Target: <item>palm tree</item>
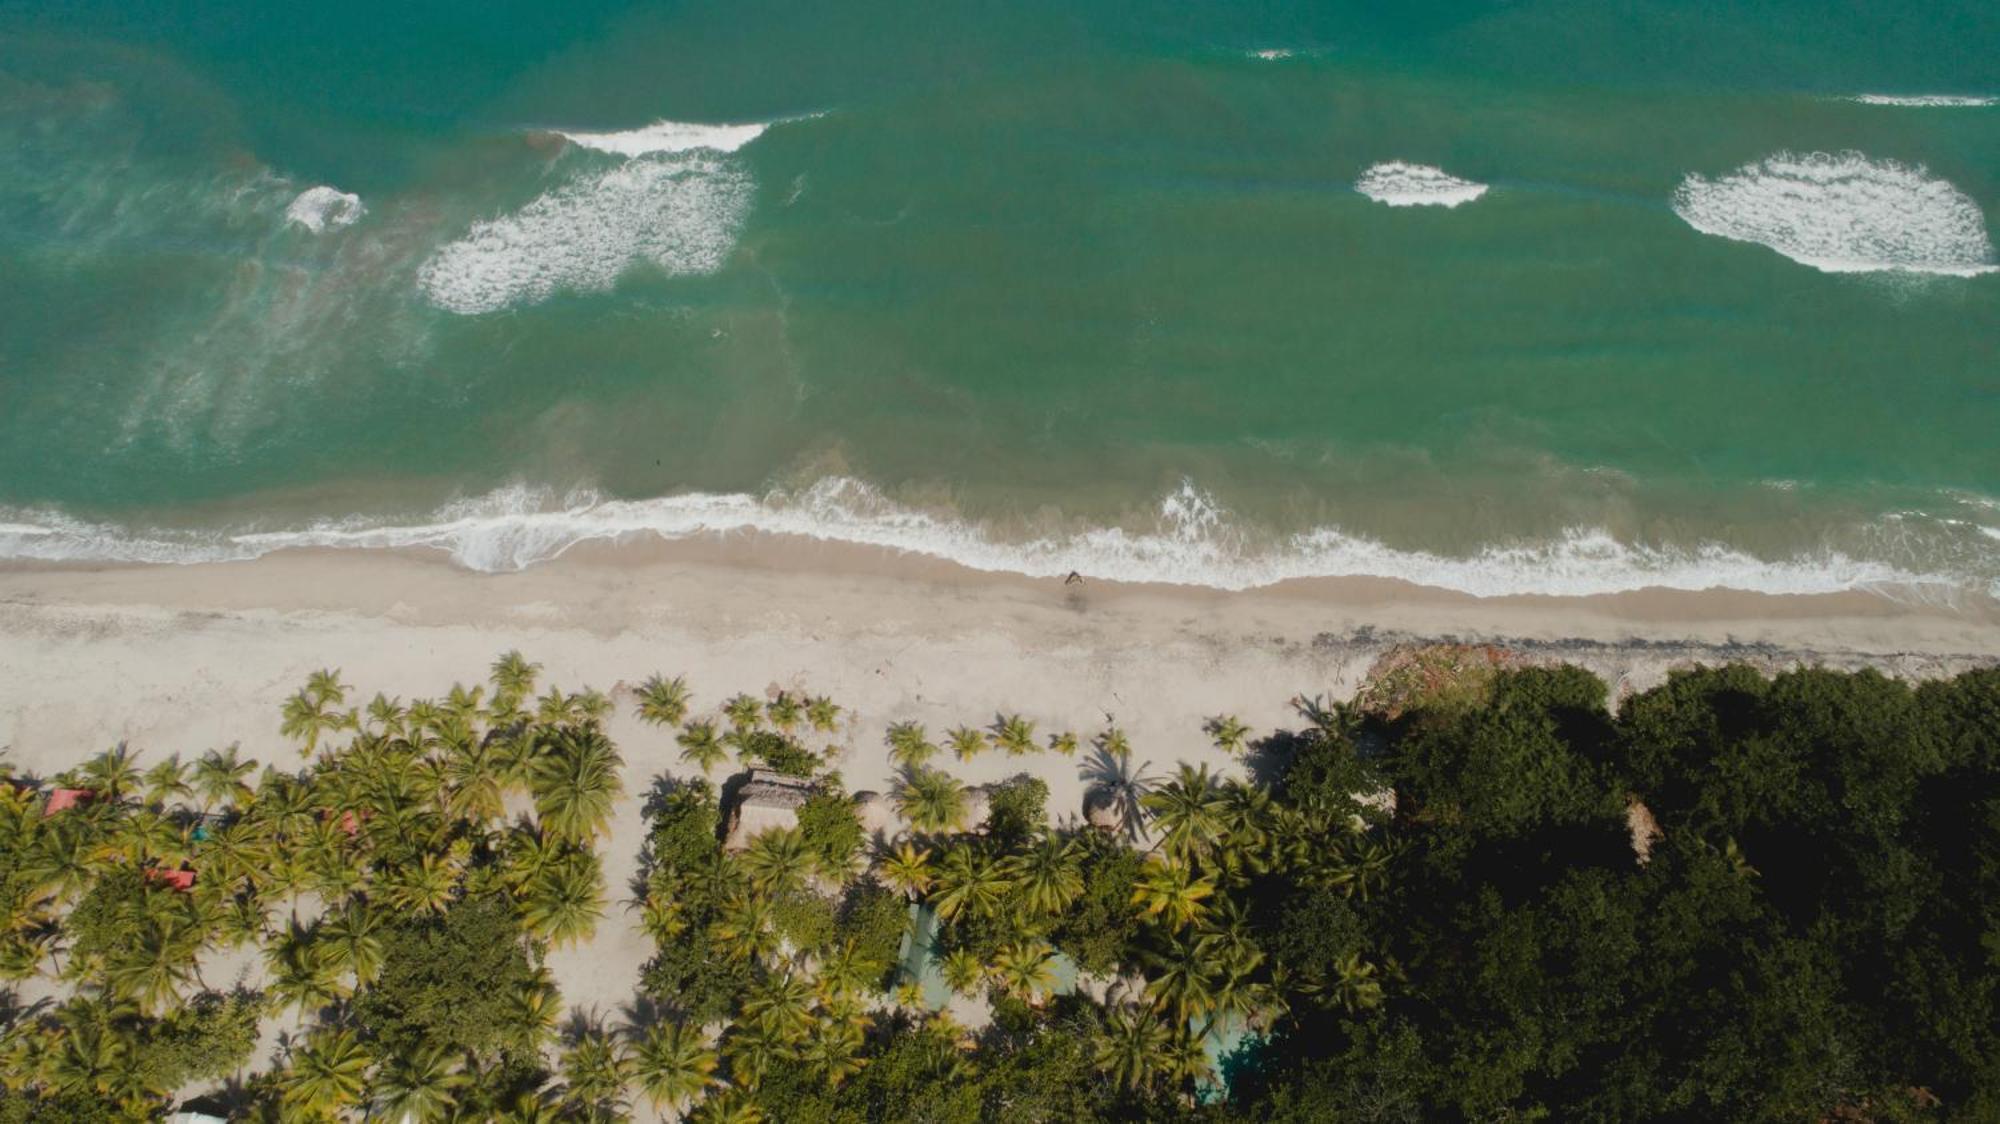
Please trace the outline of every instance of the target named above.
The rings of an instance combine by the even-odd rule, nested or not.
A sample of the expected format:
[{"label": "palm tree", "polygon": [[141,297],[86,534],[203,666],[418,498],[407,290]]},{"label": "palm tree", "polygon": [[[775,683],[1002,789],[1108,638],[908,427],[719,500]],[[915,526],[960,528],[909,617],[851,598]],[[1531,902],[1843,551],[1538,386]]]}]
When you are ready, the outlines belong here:
[{"label": "palm tree", "polygon": [[1141,907],[1146,916],[1163,920],[1172,928],[1181,928],[1197,920],[1204,911],[1203,901],[1214,893],[1215,885],[1207,877],[1199,877],[1185,864],[1152,856],[1147,861],[1136,883],[1132,898],[1133,904]]},{"label": "palm tree", "polygon": [[742,859],[743,868],[756,892],[771,898],[782,897],[798,889],[816,859],[800,831],[787,828],[764,831],[753,840]]},{"label": "palm tree", "polygon": [[510,997],[511,1021],[522,1041],[531,1052],[539,1053],[542,1046],[554,1034],[562,1005],[560,996],[546,970],[542,969],[533,983],[519,989]]},{"label": "palm tree", "polygon": [[822,733],[832,733],[837,730],[839,717],[844,709],[826,696],[811,696],[806,701],[806,720],[813,730]]},{"label": "palm tree", "polygon": [[54,1092],[81,1097],[114,1095],[123,1085],[122,1075],[129,1070],[130,1044],[114,1027],[109,1013],[86,1000],[77,999],[64,1006],[57,1016],[59,1029],[54,1047],[45,1054],[42,1065],[43,1080]]},{"label": "palm tree", "polygon": [[366,986],[380,973],[384,954],[379,932],[382,926],[376,912],[366,901],[351,898],[342,909],[325,914],[317,929],[316,940],[325,946],[332,964],[341,971],[353,973],[358,985]]},{"label": "palm tree", "polygon": [[952,921],[964,912],[977,917],[994,916],[1012,883],[1009,867],[1003,862],[990,859],[968,846],[957,846],[949,850],[938,870],[931,905],[943,920]]},{"label": "palm tree", "polygon": [[1127,1008],[1120,1008],[1111,1012],[1096,1043],[1095,1062],[1098,1069],[1110,1076],[1116,1085],[1128,1091],[1150,1088],[1170,1066],[1171,1035],[1166,1027],[1148,1013]]},{"label": "palm tree", "polygon": [[426,851],[416,856],[416,860],[391,869],[383,875],[377,883],[382,901],[394,909],[413,912],[422,911],[442,913],[452,900],[457,888],[458,868],[449,856],[432,851]]},{"label": "palm tree", "polygon": [[1383,999],[1383,987],[1377,976],[1377,966],[1362,959],[1357,951],[1341,956],[1335,963],[1335,976],[1326,989],[1331,1001],[1349,1012],[1376,1007]]},{"label": "palm tree", "polygon": [[1020,756],[1034,753],[1036,749],[1036,734],[1035,723],[1016,714],[999,717],[996,721],[992,733],[992,741],[995,746],[1006,751],[1011,756]]},{"label": "palm tree", "polygon": [[1032,1004],[1039,1004],[1054,988],[1057,983],[1053,949],[1043,940],[1010,943],[1002,946],[995,955],[993,972],[1005,991]]},{"label": "palm tree", "polygon": [[1352,840],[1332,850],[1324,878],[1325,882],[1341,890],[1345,896],[1367,900],[1386,886],[1391,868],[1401,853],[1401,848],[1372,839]]},{"label": "palm tree", "polygon": [[773,928],[773,906],[767,898],[754,895],[732,894],[723,900],[711,929],[712,938],[728,953],[742,960],[759,961],[777,950],[780,938]]},{"label": "palm tree", "polygon": [[1179,767],[1175,779],[1142,796],[1141,803],[1154,815],[1156,824],[1164,833],[1162,842],[1168,855],[1183,863],[1205,856],[1224,838],[1227,826],[1227,802],[1205,764],[1196,769],[1182,763]]},{"label": "palm tree", "polygon": [[316,1115],[330,1115],[361,1100],[371,1059],[353,1029],[322,1028],[314,1031],[293,1057],[287,1073],[280,1079],[284,1101],[294,1108]]},{"label": "palm tree", "polygon": [[489,678],[495,689],[494,710],[510,712],[533,694],[541,665],[527,661],[517,649],[501,655],[491,666]]},{"label": "palm tree", "polygon": [[454,1068],[450,1051],[440,1046],[424,1046],[407,1056],[393,1058],[382,1067],[373,1084],[372,1115],[377,1118],[409,1124],[426,1124],[447,1119],[458,1104],[460,1091],[471,1083],[471,1076]]},{"label": "palm tree", "polygon": [[1050,916],[1060,913],[1081,894],[1084,886],[1080,858],[1081,847],[1074,841],[1046,835],[1022,856],[1021,885],[1027,904],[1033,909]]},{"label": "palm tree", "polygon": [[643,721],[656,726],[677,726],[684,720],[688,711],[691,694],[683,676],[669,679],[656,673],[644,681],[636,691],[638,697],[637,714]]},{"label": "palm tree", "polygon": [[174,1006],[179,1001],[181,989],[193,977],[195,957],[202,943],[200,931],[192,926],[154,917],[141,925],[130,944],[118,951],[105,968],[105,979],[114,993],[135,1002],[143,1012],[150,1013]]},{"label": "palm tree", "polygon": [[766,714],[772,724],[781,732],[789,734],[795,730],[804,716],[804,707],[800,700],[788,692],[780,691],[765,707]]},{"label": "palm tree", "polygon": [[462,732],[484,718],[484,685],[478,685],[468,688],[461,684],[454,683],[447,695],[443,708]]},{"label": "palm tree", "polygon": [[109,803],[124,799],[139,784],[140,776],[134,756],[123,742],[113,748],[93,757],[81,769],[81,786],[92,790]]},{"label": "palm tree", "polygon": [[906,770],[920,767],[938,752],[938,747],[928,740],[926,729],[922,724],[907,721],[894,724],[889,727],[886,738],[892,760]]},{"label": "palm tree", "polygon": [[273,860],[273,851],[268,837],[258,824],[238,820],[214,831],[200,847],[197,856],[204,871],[203,879],[215,884],[233,886],[245,878],[255,882],[261,881]]},{"label": "palm tree", "polygon": [[665,1106],[681,1109],[715,1083],[714,1073],[719,1063],[718,1055],[707,1045],[699,1028],[691,1028],[679,1023],[660,1023],[650,1028],[639,1038],[633,1053],[633,1071],[640,1089],[655,1110]]},{"label": "palm tree", "polygon": [[967,726],[960,726],[947,731],[947,739],[959,761],[969,761],[987,748],[988,743],[985,733]]},{"label": "palm tree", "polygon": [[731,1083],[745,1090],[754,1090],[771,1068],[792,1054],[787,1044],[759,1021],[737,1022],[726,1034],[722,1041],[722,1053],[729,1063],[729,1072]]},{"label": "palm tree", "polygon": [[323,669],[310,675],[306,686],[289,698],[282,708],[281,735],[301,740],[303,755],[309,757],[314,753],[322,734],[344,728],[355,722],[355,715],[338,709],[345,703],[347,688],[340,680],[338,669]]},{"label": "palm tree", "polygon": [[1242,751],[1251,728],[1232,715],[1222,715],[1209,718],[1203,725],[1204,732],[1210,736],[1217,747],[1225,753],[1233,756]]},{"label": "palm tree", "polygon": [[601,864],[595,853],[588,850],[574,850],[547,867],[528,885],[522,911],[523,920],[531,932],[559,946],[589,937],[604,914],[605,901],[602,890]]},{"label": "palm tree", "polygon": [[695,1106],[688,1118],[695,1124],[762,1124],[766,1116],[745,1090],[730,1088],[705,1099]]},{"label": "palm tree", "polygon": [[806,1042],[800,1056],[809,1070],[830,1087],[837,1087],[864,1067],[867,1061],[859,1056],[864,1044],[864,1032],[858,1027],[843,1024],[823,1028]]},{"label": "palm tree", "polygon": [[770,977],[744,999],[739,1023],[754,1023],[769,1033],[776,1041],[787,1044],[800,1042],[813,1033],[815,1024],[812,1011],[815,997],[813,988],[805,981],[787,972]]},{"label": "palm tree", "polygon": [[270,978],[269,992],[283,1006],[298,1007],[302,1012],[309,1013],[331,1004],[347,992],[341,982],[342,969],[338,966],[336,953],[318,940],[314,932],[302,927],[294,920],[286,933],[265,948],[264,954]]},{"label": "palm tree", "polygon": [[1079,741],[1076,734],[1070,730],[1057,733],[1052,733],[1049,737],[1048,749],[1063,756],[1074,756],[1079,747]]},{"label": "palm tree", "polygon": [[1212,967],[1215,943],[1211,935],[1204,934],[1191,939],[1176,935],[1162,952],[1144,948],[1141,953],[1142,961],[1156,973],[1147,980],[1146,992],[1158,1010],[1172,1012],[1178,1026],[1207,1014],[1213,1008],[1216,979]]},{"label": "palm tree", "polygon": [[905,840],[881,859],[878,867],[881,878],[887,885],[911,898],[921,895],[931,885],[933,878],[930,866],[931,852]]},{"label": "palm tree", "polygon": [[764,705],[753,696],[739,693],[725,701],[722,712],[734,730],[740,733],[745,733],[756,728],[762,723],[764,716]]},{"label": "palm tree", "polygon": [[834,945],[823,954],[813,982],[822,1004],[832,1007],[848,999],[866,992],[872,992],[883,974],[883,964],[871,956],[864,956],[853,937]]},{"label": "palm tree", "polygon": [[375,734],[386,739],[403,738],[408,732],[406,709],[401,704],[400,697],[391,697],[378,691],[365,706],[366,726]]},{"label": "palm tree", "polygon": [[186,779],[186,770],[177,754],[173,754],[146,771],[143,777],[147,804],[162,807],[172,800],[185,799],[192,791]]},{"label": "palm tree", "polygon": [[503,751],[498,742],[481,739],[473,739],[456,745],[450,750],[443,763],[443,782],[449,794],[448,809],[457,816],[478,821],[497,819],[504,815],[503,766]]},{"label": "palm tree", "polygon": [[622,762],[614,746],[595,725],[565,726],[553,732],[544,752],[537,761],[531,778],[538,817],[544,830],[561,841],[585,845],[602,832],[622,787],[618,772]]},{"label": "palm tree", "polygon": [[977,954],[966,948],[957,948],[946,954],[940,965],[940,970],[945,983],[953,992],[963,995],[971,995],[986,976],[988,969],[986,964]]},{"label": "palm tree", "polygon": [[619,1039],[594,1028],[581,1033],[562,1055],[561,1068],[568,1090],[566,1100],[577,1106],[608,1115],[615,1114],[622,1105],[625,1086],[632,1073],[632,1062]]},{"label": "palm tree", "polygon": [[24,872],[31,878],[39,891],[52,894],[59,899],[75,894],[90,883],[98,864],[96,835],[85,821],[74,817],[64,817],[45,826],[40,833],[40,845],[29,850],[23,857]]},{"label": "palm tree", "polygon": [[689,722],[677,737],[683,759],[696,766],[705,774],[727,758],[728,750],[719,737],[713,723],[708,721]]},{"label": "palm tree", "polygon": [[955,778],[938,770],[919,768],[908,772],[894,795],[899,814],[919,832],[942,832],[956,829],[966,815],[966,803],[963,788]]}]

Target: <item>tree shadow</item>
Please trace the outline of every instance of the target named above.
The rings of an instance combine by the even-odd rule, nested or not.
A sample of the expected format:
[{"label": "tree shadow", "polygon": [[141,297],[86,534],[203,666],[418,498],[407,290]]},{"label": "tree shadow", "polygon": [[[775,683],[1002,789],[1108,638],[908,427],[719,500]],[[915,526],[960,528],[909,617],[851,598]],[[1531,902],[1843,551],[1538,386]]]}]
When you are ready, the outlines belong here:
[{"label": "tree shadow", "polygon": [[1243,760],[1247,772],[1252,782],[1263,788],[1274,790],[1280,786],[1301,749],[1311,741],[1312,734],[1279,728],[1266,736],[1249,742]]},{"label": "tree shadow", "polygon": [[1119,814],[1124,832],[1129,840],[1137,842],[1141,837],[1148,817],[1142,800],[1159,782],[1159,777],[1149,772],[1151,761],[1143,761],[1134,767],[1129,751],[1112,749],[1099,743],[1079,766],[1079,776],[1086,784],[1087,792],[1108,799]]}]

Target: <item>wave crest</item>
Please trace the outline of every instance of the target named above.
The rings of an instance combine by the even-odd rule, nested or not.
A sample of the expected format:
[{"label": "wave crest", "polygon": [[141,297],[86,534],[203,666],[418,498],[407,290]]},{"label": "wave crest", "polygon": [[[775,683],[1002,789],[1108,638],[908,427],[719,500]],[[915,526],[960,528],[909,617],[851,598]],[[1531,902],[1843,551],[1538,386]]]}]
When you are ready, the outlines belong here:
[{"label": "wave crest", "polygon": [[572,143],[589,149],[629,157],[662,152],[674,153],[703,149],[724,153],[733,153],[762,135],[770,125],[763,123],[722,125],[676,122],[663,120],[637,129],[602,133],[559,131],[560,135]]},{"label": "wave crest", "polygon": [[1925,167],[1871,159],[1858,152],[1795,154],[1783,151],[1713,180],[1690,173],[1675,192],[1671,203],[1677,215],[1699,232],[1764,245],[1796,261],[1827,272],[1896,271],[1971,276],[1996,270],[1980,206],[1951,183],[1930,175]]},{"label": "wave crest", "polygon": [[713,272],[723,264],[732,248],[754,195],[754,182],[746,170],[708,156],[658,153],[578,177],[536,198],[514,214],[474,223],[466,235],[439,248],[419,271],[418,282],[433,303],[450,312],[472,315],[545,300],[559,290],[608,291],[627,270],[642,260],[671,275]]},{"label": "wave crest", "polygon": [[1853,96],[1849,100],[1865,105],[1904,107],[1957,108],[1989,107],[2000,103],[2000,98],[1988,96],[1953,95],[1905,95],[1861,94]]},{"label": "wave crest", "polygon": [[314,233],[320,233],[330,227],[337,228],[351,225],[363,215],[366,209],[358,195],[341,192],[329,186],[322,185],[309,188],[296,196],[286,208],[285,217],[287,222],[302,226]]},{"label": "wave crest", "polygon": [[1436,167],[1395,161],[1372,165],[1356,180],[1355,189],[1372,200],[1392,206],[1440,206],[1451,208],[1477,200],[1489,190],[1488,185],[1453,176]]},{"label": "wave crest", "polygon": [[247,559],[293,547],[445,550],[458,564],[484,572],[516,571],[556,557],[576,543],[758,532],[856,544],[940,558],[983,571],[1058,578],[1072,571],[1103,580],[1178,584],[1240,590],[1306,577],[1363,577],[1394,579],[1481,596],[1610,594],[1646,588],[1693,590],[1724,588],[1776,594],[1818,594],[1860,589],[1968,589],[1971,580],[1921,573],[1828,551],[1771,562],[1714,542],[1684,550],[1626,543],[1599,529],[1574,529],[1550,541],[1490,546],[1463,558],[1394,548],[1374,539],[1325,526],[1264,545],[1201,490],[1188,482],[1162,499],[1151,527],[1098,527],[1017,542],[999,538],[980,525],[899,505],[860,480],[831,476],[801,491],[765,494],[694,494],[630,502],[516,486],[445,506],[421,523],[387,524],[348,519],[291,530],[209,535],[156,531],[136,533],[44,512],[18,513],[0,524],[0,558],[175,563]]}]

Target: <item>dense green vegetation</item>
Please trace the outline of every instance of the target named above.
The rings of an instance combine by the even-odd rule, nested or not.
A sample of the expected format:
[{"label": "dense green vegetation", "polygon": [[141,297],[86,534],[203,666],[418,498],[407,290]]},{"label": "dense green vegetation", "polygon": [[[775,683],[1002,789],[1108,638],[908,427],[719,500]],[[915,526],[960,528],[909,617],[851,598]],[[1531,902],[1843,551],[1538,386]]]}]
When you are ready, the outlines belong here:
[{"label": "dense green vegetation", "polygon": [[[824,747],[853,727],[826,698],[737,696],[698,714],[684,682],[656,677],[638,689],[637,716],[670,731],[686,765],[648,779],[636,913],[657,947],[618,1026],[567,1018],[543,960],[554,943],[586,939],[610,900],[594,846],[622,788],[602,697],[552,692],[530,705],[533,669],[513,656],[496,665],[492,693],[348,713],[337,677],[322,676],[286,706],[286,729],[310,755],[302,771],[254,770],[222,753],[184,773],[107,753],[63,779],[100,797],[52,816],[25,785],[5,798],[0,885],[9,909],[0,966],[13,979],[62,985],[60,1004],[13,1008],[2,1038],[0,1119],[123,1119],[238,1073],[254,1052],[258,1021],[301,1020],[270,1071],[251,1074],[222,1100],[253,1118],[615,1119],[643,1105],[715,1120],[872,1121],[1993,1120],[2000,1104],[2000,670],[1913,686],[1869,673],[1690,670],[1609,710],[1605,684],[1577,668],[1515,668],[1449,656],[1401,663],[1348,707],[1300,701],[1296,729],[1258,732],[1225,715],[1206,722],[1218,759],[1153,776],[1118,729],[1084,739],[1009,715],[943,735],[901,722],[885,738],[902,780],[884,799],[851,797]],[[938,763],[992,753],[1082,770],[1093,814],[1055,805],[1035,774],[969,789]],[[767,770],[798,795],[758,831],[732,830],[735,765]],[[196,969],[234,947],[257,948],[270,982],[259,992],[213,990]],[[201,873],[188,893],[156,876],[185,861]]]}]

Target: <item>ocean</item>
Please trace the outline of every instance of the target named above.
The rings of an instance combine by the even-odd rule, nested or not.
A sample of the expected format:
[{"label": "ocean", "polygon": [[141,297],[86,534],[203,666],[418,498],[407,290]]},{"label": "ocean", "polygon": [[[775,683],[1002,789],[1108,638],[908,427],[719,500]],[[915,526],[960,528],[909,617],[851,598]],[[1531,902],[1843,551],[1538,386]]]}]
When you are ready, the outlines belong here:
[{"label": "ocean", "polygon": [[1857,589],[1943,604],[2000,593],[2000,4],[1954,1],[1853,6],[1560,0],[1476,3],[730,3],[18,3],[0,2],[0,558],[172,562],[251,557],[288,546],[436,547],[476,570],[531,566],[582,540],[768,530],[922,551],[984,569],[1245,587],[1306,575],[1381,575],[1482,594],[1587,594],[1654,586],[1810,593]]}]

